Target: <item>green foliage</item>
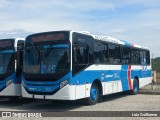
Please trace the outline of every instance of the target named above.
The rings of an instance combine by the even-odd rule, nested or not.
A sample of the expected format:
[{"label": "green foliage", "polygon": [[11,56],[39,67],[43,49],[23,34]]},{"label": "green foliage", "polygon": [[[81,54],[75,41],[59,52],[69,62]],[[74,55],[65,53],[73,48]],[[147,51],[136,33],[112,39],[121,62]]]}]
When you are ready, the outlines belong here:
[{"label": "green foliage", "polygon": [[152,59],[152,69],[155,70],[160,70],[160,57],[159,57]]}]

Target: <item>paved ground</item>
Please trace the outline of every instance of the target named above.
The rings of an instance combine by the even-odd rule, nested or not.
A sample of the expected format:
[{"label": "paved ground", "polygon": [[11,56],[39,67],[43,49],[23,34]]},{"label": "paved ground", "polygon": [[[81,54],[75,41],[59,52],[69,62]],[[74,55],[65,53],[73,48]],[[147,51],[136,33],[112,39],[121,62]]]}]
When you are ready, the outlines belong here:
[{"label": "paved ground", "polygon": [[[88,106],[84,105],[84,102],[80,100],[76,101],[50,101],[38,100],[24,99],[20,99],[15,102],[13,102],[6,98],[0,98],[0,111],[22,111],[27,110],[32,111],[36,110],[51,111],[55,111],[59,110],[66,111],[160,111],[160,95],[149,94],[144,92],[143,91],[151,89],[149,85],[148,87],[146,87],[141,90],[141,94],[133,95],[129,95],[126,93],[120,93],[107,96],[103,97],[103,102],[97,104],[92,106]],[[145,119],[154,119],[152,118],[137,118],[133,117],[135,118],[118,118],[120,119]],[[96,120],[100,119],[104,119],[102,118],[91,118]],[[85,119],[80,117],[78,118],[76,118],[76,119]],[[116,120],[117,118],[108,118],[111,119]],[[65,118],[66,119],[75,119],[75,118]],[[58,119],[65,119],[63,118],[55,118]],[[48,119],[53,119],[51,118],[45,118]],[[84,118],[87,119],[92,119],[90,118]],[[158,118],[153,118],[156,119],[158,120]],[[156,88],[158,87],[155,88],[158,90],[160,90]],[[30,118],[29,118],[30,120],[32,119]]]},{"label": "paved ground", "polygon": [[[12,102],[7,99],[1,99],[0,104],[0,111],[14,111],[21,110],[19,111],[27,110],[31,111],[36,110],[53,111],[51,110],[75,111],[152,111],[150,110],[156,111],[160,111],[160,95],[148,95],[142,94],[134,95],[116,94],[108,96],[104,97],[103,98],[103,102],[97,104],[92,106],[85,106],[83,102],[84,101],[47,101],[35,100],[37,101],[27,100],[21,99],[15,102]],[[59,119],[64,119],[62,118],[56,118]],[[47,118],[50,119],[52,118]]]},{"label": "paved ground", "polygon": [[160,95],[160,84],[156,84],[154,85],[150,84],[144,87],[139,90],[139,94],[145,94],[156,95]]},{"label": "paved ground", "polygon": [[144,111],[142,110],[148,111],[146,110],[150,111],[151,110],[160,111],[160,95],[149,95],[143,94],[133,95],[117,94],[116,94],[104,97],[102,102],[92,106],[87,106],[82,102],[84,101],[51,101],[35,100],[37,101],[21,99],[16,101],[16,102],[9,101],[8,99],[1,99],[0,104],[0,111],[9,111],[14,110],[14,111],[32,110],[41,110],[48,111],[46,110],[53,111],[51,110],[75,111],[138,111]]}]

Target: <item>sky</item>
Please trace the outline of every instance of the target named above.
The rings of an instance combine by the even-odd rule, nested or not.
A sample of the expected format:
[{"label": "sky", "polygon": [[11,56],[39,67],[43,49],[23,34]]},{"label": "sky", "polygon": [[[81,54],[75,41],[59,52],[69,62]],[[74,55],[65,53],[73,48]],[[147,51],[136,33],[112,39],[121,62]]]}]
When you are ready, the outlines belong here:
[{"label": "sky", "polygon": [[0,39],[6,38],[17,37],[21,37],[25,38],[29,35],[34,33],[50,31],[59,30],[89,31],[91,34],[98,35],[104,35],[109,36],[132,43],[140,45],[149,47],[154,57],[160,57],[160,0],[0,0]]}]

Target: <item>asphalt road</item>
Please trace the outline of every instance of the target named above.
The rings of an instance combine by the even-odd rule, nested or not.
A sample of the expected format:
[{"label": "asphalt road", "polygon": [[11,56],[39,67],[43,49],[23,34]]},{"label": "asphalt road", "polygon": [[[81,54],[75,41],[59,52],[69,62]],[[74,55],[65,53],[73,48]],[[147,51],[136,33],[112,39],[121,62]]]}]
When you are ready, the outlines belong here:
[{"label": "asphalt road", "polygon": [[[160,111],[160,95],[139,94],[135,95],[129,95],[125,93],[119,93],[117,94],[109,95],[104,97],[102,102],[95,105],[90,106],[86,106],[82,100],[72,101],[53,101],[47,100],[49,101],[39,100],[25,99],[21,99],[14,101],[10,101],[9,99],[0,97],[0,111],[36,111],[40,110],[45,111],[60,111],[58,110],[65,111]],[[55,118],[58,119],[64,119],[62,118]],[[78,118],[77,119],[82,119],[80,118],[82,117]],[[158,118],[153,118],[156,119],[158,120]],[[50,119],[52,118],[48,118],[46,119]],[[89,119],[91,118],[87,118],[85,119]],[[113,118],[111,119],[115,119],[117,118]],[[148,118],[146,119],[150,119],[152,118]],[[68,118],[68,119],[72,119],[71,118]],[[72,118],[73,119],[75,119],[76,118]],[[102,118],[97,118],[100,119]]]}]

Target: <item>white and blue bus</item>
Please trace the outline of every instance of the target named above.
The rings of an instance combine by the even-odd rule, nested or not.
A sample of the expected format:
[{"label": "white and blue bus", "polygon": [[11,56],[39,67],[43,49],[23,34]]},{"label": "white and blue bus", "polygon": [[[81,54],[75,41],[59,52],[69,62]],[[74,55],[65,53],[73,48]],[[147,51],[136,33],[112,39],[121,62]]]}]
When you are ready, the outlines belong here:
[{"label": "white and blue bus", "polygon": [[15,38],[11,39],[0,39],[0,96],[3,96],[8,97],[12,99],[21,96],[21,76],[23,64],[23,55],[24,39],[22,38]]},{"label": "white and blue bus", "polygon": [[125,91],[129,91],[133,94],[137,93],[139,88],[148,84],[152,82],[152,77],[150,61],[150,52],[148,48],[136,45],[120,40],[106,36],[99,36],[91,35],[87,33],[83,32],[67,31],[54,31],[52,32],[47,32],[30,35],[26,38],[24,52],[24,62],[22,82],[22,96],[27,98],[44,99],[71,100],[75,100],[85,98],[88,104],[94,104],[98,102],[102,96],[114,93]]}]

